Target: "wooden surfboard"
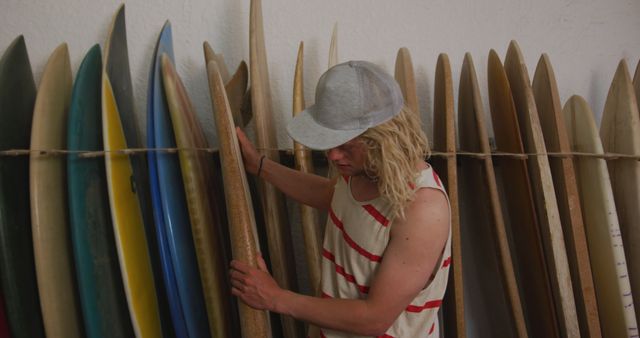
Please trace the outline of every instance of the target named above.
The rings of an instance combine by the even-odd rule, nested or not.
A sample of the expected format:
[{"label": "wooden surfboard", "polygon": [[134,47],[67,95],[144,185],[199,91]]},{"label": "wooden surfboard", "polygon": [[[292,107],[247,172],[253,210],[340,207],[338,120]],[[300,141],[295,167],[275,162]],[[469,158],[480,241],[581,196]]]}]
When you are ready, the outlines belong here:
[{"label": "wooden surfboard", "polygon": [[[484,111],[474,65],[470,54],[466,53],[461,70],[459,90],[458,117],[460,151],[484,154],[484,158],[475,158],[464,156],[459,157],[461,175],[459,183],[460,199],[461,218],[460,233],[464,269],[458,273],[464,276],[465,295],[464,302],[467,327],[465,332],[474,337],[527,337],[526,325],[516,279],[503,215],[499,198],[488,135],[486,130]],[[461,291],[457,291],[455,268],[458,263],[454,261],[453,289],[449,289],[456,297]],[[491,303],[491,311],[487,311],[486,305]],[[457,303],[463,303],[461,298]]]},{"label": "wooden surfboard", "polygon": [[504,67],[511,87],[521,134],[521,138],[525,152],[539,154],[535,156],[529,156],[527,162],[530,175],[530,181],[539,222],[552,289],[561,336],[570,337],[579,337],[580,333],[565,243],[552,177],[534,97],[525,62],[519,47],[515,41],[511,41],[505,59]]},{"label": "wooden surfboard", "polygon": [[[40,152],[32,152],[30,156],[30,189],[32,228],[36,271],[45,330],[47,337],[83,337],[83,330],[76,288],[74,263],[70,240],[66,190],[66,159],[62,156],[54,156]],[[34,109],[31,133],[31,151],[66,149],[67,115],[70,101],[72,81],[68,49],[65,43],[55,49],[48,60],[39,86]]]},{"label": "wooden surfboard", "polygon": [[[640,189],[640,162],[636,159],[618,158],[607,161],[608,168],[625,251],[628,272],[634,304],[640,304],[640,242]],[[636,156],[640,156],[640,116],[638,112],[638,105],[626,62],[623,58],[619,64],[613,79],[604,107],[600,128],[600,135],[604,152],[622,154]],[[636,321],[640,321],[638,317],[639,311],[636,315]]]},{"label": "wooden surfboard", "polygon": [[[256,129],[256,147],[260,153],[276,163],[280,163],[280,158],[277,148],[277,142],[275,128],[273,121],[272,107],[267,60],[264,36],[261,0],[251,0],[250,11],[250,52],[251,98]],[[296,291],[295,268],[292,251],[291,234],[283,195],[276,187],[262,179],[258,179],[258,189],[265,218],[269,253],[273,275],[279,286],[285,289]],[[290,316],[281,316],[284,337],[293,338],[302,335],[301,325]]]},{"label": "wooden surfboard", "polygon": [[338,52],[337,37],[338,39],[337,32],[338,27],[337,22],[335,22],[333,27],[331,39],[330,44],[329,53],[328,64],[328,68],[330,68],[338,64]]},{"label": "wooden surfboard", "polygon": [[420,116],[415,77],[411,57],[408,48],[403,47],[398,50],[395,65],[395,78],[398,83],[403,94],[406,106],[415,114]]},{"label": "wooden surfboard", "polygon": [[[247,63],[241,60],[234,75],[230,77],[226,68],[222,54],[216,54],[208,42],[205,41],[203,45],[206,65],[209,61],[215,61],[220,66],[222,79],[225,84],[225,88],[233,116],[235,125],[244,127],[248,124],[252,117],[250,106],[250,94],[247,87],[249,77]],[[224,73],[226,73],[226,80]]]},{"label": "wooden surfboard", "polygon": [[[300,204],[301,221],[303,237],[305,246],[305,255],[309,273],[309,278],[311,289],[315,292],[319,291],[321,276],[321,250],[322,240],[319,222],[319,215],[317,209],[311,207],[306,205]],[[295,70],[293,89],[293,117],[305,109],[303,71],[303,42],[300,42]],[[314,168],[312,160],[311,151],[303,145],[294,141],[294,152],[296,169],[309,174],[314,174]]]},{"label": "wooden surfboard", "polygon": [[[557,337],[559,334],[553,302],[549,273],[546,267],[539,226],[535,210],[526,161],[515,157],[504,156],[495,158],[496,179],[501,183],[504,193],[501,198],[506,212],[507,230],[510,234],[515,269],[529,335],[533,337]],[[516,154],[524,154],[524,149],[520,136],[520,129],[508,79],[497,53],[491,49],[488,60],[488,82],[491,113],[497,151]]]},{"label": "wooden surfboard", "polygon": [[[434,83],[434,94],[433,151],[450,153],[452,156],[434,156],[430,160],[435,170],[441,178],[449,197],[451,216],[451,239],[453,267],[450,277],[453,283],[449,293],[453,298],[448,300],[450,306],[446,321],[449,325],[445,328],[447,335],[460,336],[465,334],[463,301],[462,280],[461,270],[456,270],[462,267],[461,259],[459,209],[458,200],[458,184],[456,162],[456,145],[453,86],[448,55],[440,54],[437,62]],[[410,63],[407,52],[399,52],[399,58],[405,58],[399,63],[404,64],[403,69]],[[416,83],[410,80],[406,81],[409,76],[405,75],[405,86]],[[405,88],[402,93],[411,93],[414,89]],[[396,76],[398,73],[398,63],[396,63]]]},{"label": "wooden surfboard", "polygon": [[128,155],[122,152],[127,146],[120,120],[117,106],[109,78],[107,74],[102,72],[102,116],[103,142],[106,153],[105,160],[111,214],[121,270],[131,318],[136,336],[141,338],[154,337],[160,337],[162,331],[151,262],[143,220],[133,173],[132,165]]},{"label": "wooden surfboard", "polygon": [[[158,234],[164,230],[166,243],[168,247],[176,285],[179,297],[179,304],[171,304],[178,307],[184,321],[187,337],[193,337],[208,336],[210,332],[196,253],[192,231],[194,224],[190,223],[190,219],[181,170],[179,156],[174,153],[159,152],[154,156],[155,163],[150,162],[150,167],[155,164],[157,171],[157,188],[161,205],[160,209],[162,213],[164,229],[158,229]],[[166,78],[162,72],[161,58],[165,55],[171,64],[173,57],[173,51],[170,25],[167,21],[162,31],[154,59],[153,97],[156,101],[151,112],[153,124],[153,139],[151,143],[157,148],[175,148],[177,144],[170,116],[170,96],[163,84]]]},{"label": "wooden surfboard", "polygon": [[213,195],[212,182],[213,163],[211,157],[205,152],[192,150],[208,148],[202,129],[198,122],[192,105],[184,87],[170,60],[167,56],[162,56],[162,70],[164,86],[168,101],[172,124],[178,147],[184,149],[178,151],[194,240],[209,319],[212,336],[217,337],[231,336],[230,317],[230,299],[229,292],[230,286],[226,277],[228,269],[227,258],[224,248],[224,238],[226,231],[222,230],[222,225]]},{"label": "wooden surfboard", "polygon": [[[138,128],[134,106],[133,90],[130,72],[126,31],[125,7],[123,3],[114,14],[107,39],[105,43],[103,69],[106,73],[112,86],[116,103],[125,137],[127,148],[140,148],[144,147]],[[156,288],[156,296],[159,307],[163,331],[172,332],[171,323],[164,282],[163,280],[158,247],[150,202],[150,192],[146,153],[138,152],[130,156],[136,189],[136,193],[142,213],[145,233],[147,240]]]},{"label": "wooden surfboard", "polygon": [[[563,227],[575,300],[581,335],[585,337],[600,337],[601,333],[588,249],[576,179],[576,175],[572,159],[568,157],[550,157],[549,161],[559,208],[561,223]],[[554,73],[547,54],[543,54],[538,63],[532,85],[541,127],[544,137],[545,145],[548,152],[571,153],[571,148],[563,118],[561,105]]]},{"label": "wooden surfboard", "polygon": [[[69,194],[69,220],[76,270],[76,275],[86,335],[91,338],[108,337],[130,337],[134,335],[129,314],[118,259],[110,214],[104,162],[101,157],[93,157],[83,158],[74,152],[67,156],[67,187]],[[72,92],[67,125],[67,146],[69,151],[103,151],[102,140],[100,91],[102,68],[101,54],[99,45],[94,45],[87,53],[77,73]]]},{"label": "wooden surfboard", "polygon": [[[589,254],[598,306],[601,327],[603,337],[633,337],[638,335],[638,331],[623,245],[610,178],[605,161],[600,158],[576,155],[574,159],[576,174],[589,250]],[[593,114],[585,100],[578,96],[572,96],[563,108],[565,123],[573,152],[596,154],[604,153]]]},{"label": "wooden surfboard", "polygon": [[[29,180],[29,156],[0,156],[0,283],[4,297],[4,305],[13,338],[44,337],[44,332],[35,269],[30,213]],[[36,95],[36,88],[23,36],[18,36],[8,47],[0,60],[0,150],[21,149],[29,149],[33,109]]]},{"label": "wooden surfboard", "polygon": [[[215,60],[207,64],[208,77],[217,133],[219,139],[220,155],[222,166],[222,175],[225,183],[224,190],[226,200],[233,257],[248,264],[253,267],[257,267],[256,251],[259,252],[256,226],[248,183],[234,125],[232,116],[222,81]],[[270,323],[267,312],[253,309],[239,301],[240,318],[243,337],[271,337]]]}]

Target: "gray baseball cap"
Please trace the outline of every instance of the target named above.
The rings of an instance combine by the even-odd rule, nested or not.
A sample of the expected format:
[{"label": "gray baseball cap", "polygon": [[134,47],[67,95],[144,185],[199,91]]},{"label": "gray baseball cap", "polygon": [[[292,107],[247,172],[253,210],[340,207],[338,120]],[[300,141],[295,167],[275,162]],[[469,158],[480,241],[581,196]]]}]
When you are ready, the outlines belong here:
[{"label": "gray baseball cap", "polygon": [[396,80],[375,64],[365,61],[350,61],[333,66],[320,77],[316,90],[315,103],[297,115],[287,126],[288,133],[294,140],[312,149],[325,150],[339,146],[360,135],[370,128],[388,121],[398,114],[402,109],[404,102],[401,90]]}]

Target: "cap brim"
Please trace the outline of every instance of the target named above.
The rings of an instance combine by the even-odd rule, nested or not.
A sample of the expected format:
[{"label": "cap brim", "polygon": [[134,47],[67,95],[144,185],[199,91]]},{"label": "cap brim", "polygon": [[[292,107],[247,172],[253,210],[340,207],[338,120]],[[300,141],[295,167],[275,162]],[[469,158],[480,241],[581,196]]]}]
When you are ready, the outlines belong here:
[{"label": "cap brim", "polygon": [[287,129],[288,134],[297,142],[304,145],[309,148],[316,150],[327,150],[343,144],[351,140],[365,132],[367,128],[361,129],[340,130],[330,129],[319,124],[314,120],[310,113],[316,108],[314,104],[294,117],[292,121],[288,124]]}]

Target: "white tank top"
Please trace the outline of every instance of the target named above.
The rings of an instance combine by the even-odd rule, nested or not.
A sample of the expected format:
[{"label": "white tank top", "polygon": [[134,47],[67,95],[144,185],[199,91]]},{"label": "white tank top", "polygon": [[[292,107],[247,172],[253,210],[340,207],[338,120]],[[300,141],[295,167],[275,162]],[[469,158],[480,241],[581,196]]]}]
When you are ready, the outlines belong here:
[{"label": "white tank top", "polygon": [[[382,259],[389,240],[390,228],[394,225],[387,215],[391,214],[391,206],[383,197],[364,202],[356,201],[351,193],[349,177],[341,177],[336,184],[327,221],[323,249],[321,295],[326,298],[357,299],[365,299],[369,291],[369,287]],[[448,274],[451,261],[450,254],[451,230],[448,239],[427,287],[418,293],[407,308],[403,311],[383,337],[439,337],[439,326],[437,314],[442,302],[448,279]],[[430,166],[421,172],[413,189],[430,188],[440,190],[447,196],[442,183]],[[360,337],[327,329],[320,329],[320,337]]]}]

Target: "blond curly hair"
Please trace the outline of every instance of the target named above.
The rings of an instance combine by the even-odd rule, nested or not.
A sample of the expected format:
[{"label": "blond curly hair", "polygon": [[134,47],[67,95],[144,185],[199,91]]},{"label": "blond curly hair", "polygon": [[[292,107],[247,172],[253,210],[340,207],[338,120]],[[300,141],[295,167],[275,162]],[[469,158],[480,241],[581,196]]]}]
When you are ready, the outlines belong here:
[{"label": "blond curly hair", "polygon": [[421,161],[427,159],[430,154],[430,150],[427,138],[422,128],[421,122],[417,114],[404,106],[400,113],[387,122],[371,128],[358,137],[366,146],[368,150],[365,165],[365,171],[369,177],[377,181],[378,188],[380,195],[391,203],[392,217],[403,217],[406,206],[415,198],[415,182],[419,175],[416,165]]}]

